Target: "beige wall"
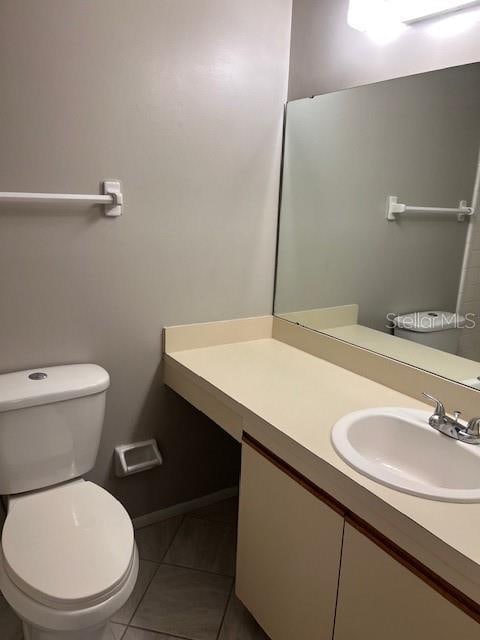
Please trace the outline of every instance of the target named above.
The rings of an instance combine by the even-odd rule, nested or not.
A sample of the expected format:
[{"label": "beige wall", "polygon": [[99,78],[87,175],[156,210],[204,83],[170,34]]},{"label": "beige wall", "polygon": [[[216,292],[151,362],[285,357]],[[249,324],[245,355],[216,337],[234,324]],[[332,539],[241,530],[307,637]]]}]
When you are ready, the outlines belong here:
[{"label": "beige wall", "polygon": [[[91,361],[105,366],[112,378],[103,440],[93,478],[109,487],[137,515],[228,486],[237,480],[237,449],[221,431],[160,384],[161,329],[164,325],[263,314],[271,311],[282,112],[287,85],[291,0],[101,0],[4,0],[0,5],[0,191],[97,192],[102,178],[121,178],[127,203],[122,219],[104,219],[99,211],[0,208],[0,369],[6,371],[48,364]],[[156,435],[166,460],[162,469],[117,482],[110,473],[113,445]]]},{"label": "beige wall", "polygon": [[347,23],[348,0],[293,0],[292,40],[289,91],[289,100],[329,92],[334,90],[378,81],[480,60],[480,22],[468,30],[455,36],[445,37],[433,37],[428,31],[428,25],[419,24],[411,28],[396,40],[386,45],[375,44],[367,35],[349,27]]}]

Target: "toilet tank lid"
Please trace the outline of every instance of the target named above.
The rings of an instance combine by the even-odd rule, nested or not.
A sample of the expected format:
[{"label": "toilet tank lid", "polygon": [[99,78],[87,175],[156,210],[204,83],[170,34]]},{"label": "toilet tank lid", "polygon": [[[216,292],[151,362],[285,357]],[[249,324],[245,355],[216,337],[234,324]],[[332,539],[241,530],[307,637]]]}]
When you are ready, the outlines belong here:
[{"label": "toilet tank lid", "polygon": [[394,326],[401,329],[424,333],[461,328],[465,325],[465,317],[459,314],[440,310],[430,310],[428,311],[419,311],[397,316],[393,320]]},{"label": "toilet tank lid", "polygon": [[0,412],[42,405],[100,393],[108,388],[110,381],[108,372],[100,366],[93,364],[72,364],[60,366],[44,367],[15,372],[0,374]]}]

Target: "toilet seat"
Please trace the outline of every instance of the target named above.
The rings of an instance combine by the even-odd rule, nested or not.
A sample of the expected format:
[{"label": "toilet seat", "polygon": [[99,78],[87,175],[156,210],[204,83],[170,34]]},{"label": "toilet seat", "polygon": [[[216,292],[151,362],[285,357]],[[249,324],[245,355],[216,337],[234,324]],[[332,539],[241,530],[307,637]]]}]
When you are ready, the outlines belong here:
[{"label": "toilet seat", "polygon": [[70,611],[90,608],[111,598],[122,589],[131,576],[135,555],[133,527],[128,514],[121,504],[106,491],[93,483],[82,480],[77,480],[48,489],[12,498],[2,533],[2,562],[4,570],[14,585],[35,602],[54,609],[66,609]]},{"label": "toilet seat", "polygon": [[139,565],[138,552],[135,545],[133,564],[125,583],[121,589],[113,595],[100,603],[86,608],[53,608],[35,601],[17,587],[6,572],[4,568],[3,554],[0,554],[0,589],[3,595],[10,605],[24,622],[38,628],[59,632],[76,632],[104,624],[125,604],[134,589],[138,574]]}]

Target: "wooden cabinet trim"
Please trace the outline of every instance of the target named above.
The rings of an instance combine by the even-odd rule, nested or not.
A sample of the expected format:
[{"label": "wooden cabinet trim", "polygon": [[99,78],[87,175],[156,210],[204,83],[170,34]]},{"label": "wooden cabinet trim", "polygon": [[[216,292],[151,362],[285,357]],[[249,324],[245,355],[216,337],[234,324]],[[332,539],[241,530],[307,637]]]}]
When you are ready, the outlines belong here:
[{"label": "wooden cabinet trim", "polygon": [[480,605],[396,544],[337,500],[276,455],[244,431],[243,436],[243,442],[252,448],[304,488],[336,512],[344,517],[347,522],[394,559],[408,569],[446,599],[480,624]]}]

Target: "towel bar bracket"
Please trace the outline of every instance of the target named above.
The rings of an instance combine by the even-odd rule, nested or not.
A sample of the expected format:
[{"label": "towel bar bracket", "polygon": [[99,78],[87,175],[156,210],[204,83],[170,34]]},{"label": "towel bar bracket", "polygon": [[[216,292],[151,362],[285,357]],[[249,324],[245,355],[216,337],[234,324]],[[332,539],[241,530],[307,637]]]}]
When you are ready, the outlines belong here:
[{"label": "towel bar bracket", "polygon": [[112,196],[112,204],[107,204],[105,207],[105,215],[109,217],[117,217],[122,214],[123,196],[121,189],[121,185],[119,181],[112,180],[108,180],[103,182],[103,190],[104,194]]}]

